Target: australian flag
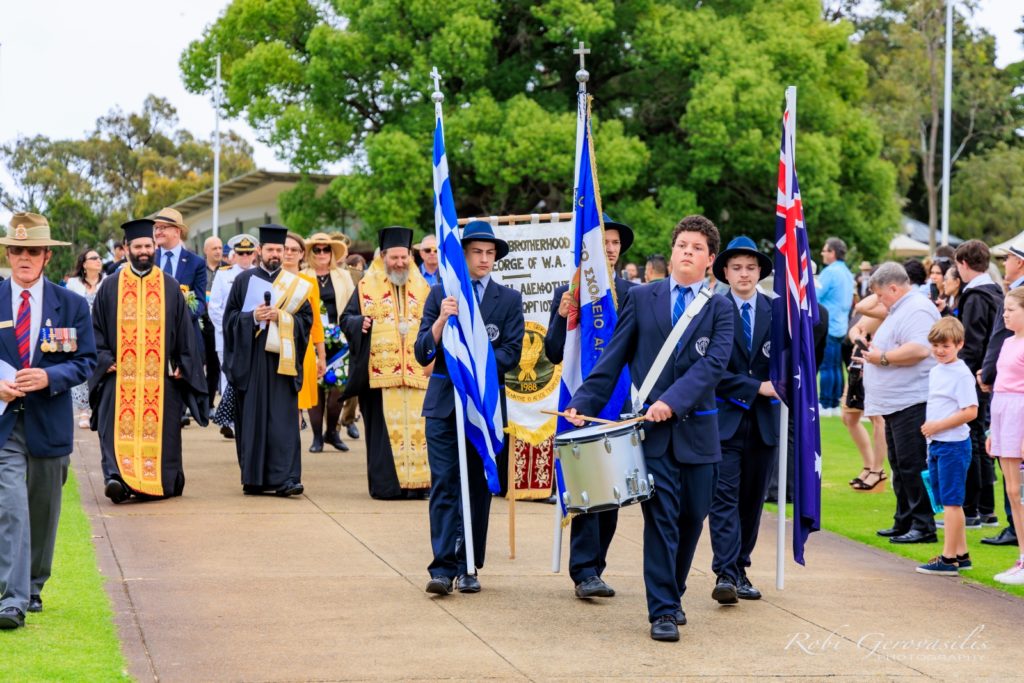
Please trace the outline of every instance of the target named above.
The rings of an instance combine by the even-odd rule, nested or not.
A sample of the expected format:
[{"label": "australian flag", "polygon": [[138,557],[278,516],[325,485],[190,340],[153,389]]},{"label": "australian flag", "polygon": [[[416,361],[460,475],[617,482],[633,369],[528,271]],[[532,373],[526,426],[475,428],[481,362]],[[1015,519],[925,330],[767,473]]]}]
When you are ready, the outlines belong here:
[{"label": "australian flag", "polygon": [[779,397],[788,405],[793,434],[790,446],[794,454],[793,529],[793,552],[795,561],[804,565],[804,546],[810,532],[820,530],[821,453],[813,330],[818,321],[818,307],[814,286],[808,242],[794,160],[795,132],[795,88],[789,88],[784,116],[778,180],[774,290],[777,296],[773,302],[771,337],[771,380]]}]

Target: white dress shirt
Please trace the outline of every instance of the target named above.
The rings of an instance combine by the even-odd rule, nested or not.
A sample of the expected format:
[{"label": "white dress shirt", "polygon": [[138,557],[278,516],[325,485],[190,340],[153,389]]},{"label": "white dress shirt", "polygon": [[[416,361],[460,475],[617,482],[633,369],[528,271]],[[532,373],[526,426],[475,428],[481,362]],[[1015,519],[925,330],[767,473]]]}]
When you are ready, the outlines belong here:
[{"label": "white dress shirt", "polygon": [[[37,345],[42,320],[44,280],[41,276],[32,286],[26,289],[30,294],[30,363],[33,358]],[[25,289],[16,283],[12,277],[11,281],[12,303],[12,319],[16,329],[19,310],[22,302],[22,293]]]}]

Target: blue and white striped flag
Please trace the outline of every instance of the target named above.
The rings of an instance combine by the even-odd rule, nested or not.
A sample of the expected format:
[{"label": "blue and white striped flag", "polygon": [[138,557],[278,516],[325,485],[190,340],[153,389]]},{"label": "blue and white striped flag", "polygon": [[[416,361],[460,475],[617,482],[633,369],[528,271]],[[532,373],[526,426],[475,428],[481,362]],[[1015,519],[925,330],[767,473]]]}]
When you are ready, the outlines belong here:
[{"label": "blue and white striped flag", "polygon": [[[614,294],[614,277],[605,255],[603,222],[591,134],[589,106],[585,94],[579,94],[576,166],[574,261],[575,269],[570,289],[579,305],[579,316],[568,318],[558,409],[564,410],[583,381],[596,365],[602,352],[609,344],[617,323],[618,316]],[[624,368],[607,403],[597,416],[606,419],[618,419],[629,393],[630,381],[628,370]],[[571,425],[560,416],[557,431],[571,430]]]},{"label": "blue and white striped flag", "polygon": [[455,389],[456,399],[462,401],[466,435],[482,459],[489,490],[494,493],[501,491],[495,457],[503,447],[504,429],[495,357],[472,286],[460,239],[445,150],[441,104],[435,103],[436,124],[433,153],[433,172],[436,236],[438,244],[440,281],[445,296],[453,296],[458,300],[459,310],[458,317],[450,317],[441,337],[449,375]]}]

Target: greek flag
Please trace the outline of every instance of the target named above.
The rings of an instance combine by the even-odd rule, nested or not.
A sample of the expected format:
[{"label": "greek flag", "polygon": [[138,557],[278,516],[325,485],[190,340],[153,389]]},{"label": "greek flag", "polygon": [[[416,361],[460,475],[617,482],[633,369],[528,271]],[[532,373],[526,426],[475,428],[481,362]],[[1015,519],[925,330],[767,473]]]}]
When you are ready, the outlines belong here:
[{"label": "greek flag", "polygon": [[433,172],[436,236],[438,244],[440,282],[445,296],[454,296],[459,302],[459,315],[449,319],[443,333],[442,340],[449,376],[455,388],[456,399],[462,402],[466,436],[482,458],[488,486],[492,493],[499,493],[500,487],[495,456],[503,448],[504,428],[495,358],[475,296],[460,240],[445,150],[441,106],[438,102],[435,106],[436,123],[433,153]]},{"label": "greek flag", "polygon": [[[590,133],[590,113],[585,94],[579,95],[575,211],[574,264],[576,269],[569,290],[579,305],[579,315],[568,317],[559,400],[559,410],[564,410],[575,392],[596,365],[603,350],[608,346],[617,323],[617,314],[614,296],[614,277],[605,258],[603,221]],[[598,416],[605,419],[618,419],[629,392],[630,381],[628,371],[624,368],[609,400]],[[573,427],[563,418],[559,418],[558,431],[564,431]]]}]

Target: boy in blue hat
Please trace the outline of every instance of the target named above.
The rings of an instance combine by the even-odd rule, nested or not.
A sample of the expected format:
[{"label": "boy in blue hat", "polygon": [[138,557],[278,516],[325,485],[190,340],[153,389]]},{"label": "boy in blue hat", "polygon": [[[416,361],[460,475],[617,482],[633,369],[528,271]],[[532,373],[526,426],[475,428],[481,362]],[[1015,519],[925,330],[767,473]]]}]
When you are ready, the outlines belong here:
[{"label": "boy in blue hat", "polygon": [[779,402],[769,378],[771,311],[770,299],[757,289],[758,282],[772,273],[772,264],[749,237],[741,236],[732,240],[713,263],[712,270],[718,281],[730,285],[726,298],[733,303],[735,331],[729,363],[716,391],[719,409],[718,419],[722,458],[716,490],[709,514],[709,522],[713,553],[712,568],[717,578],[712,597],[722,604],[735,604],[738,599],[756,600],[762,596],[745,575],[757,537],[762,506],[777,448],[780,416]]}]

